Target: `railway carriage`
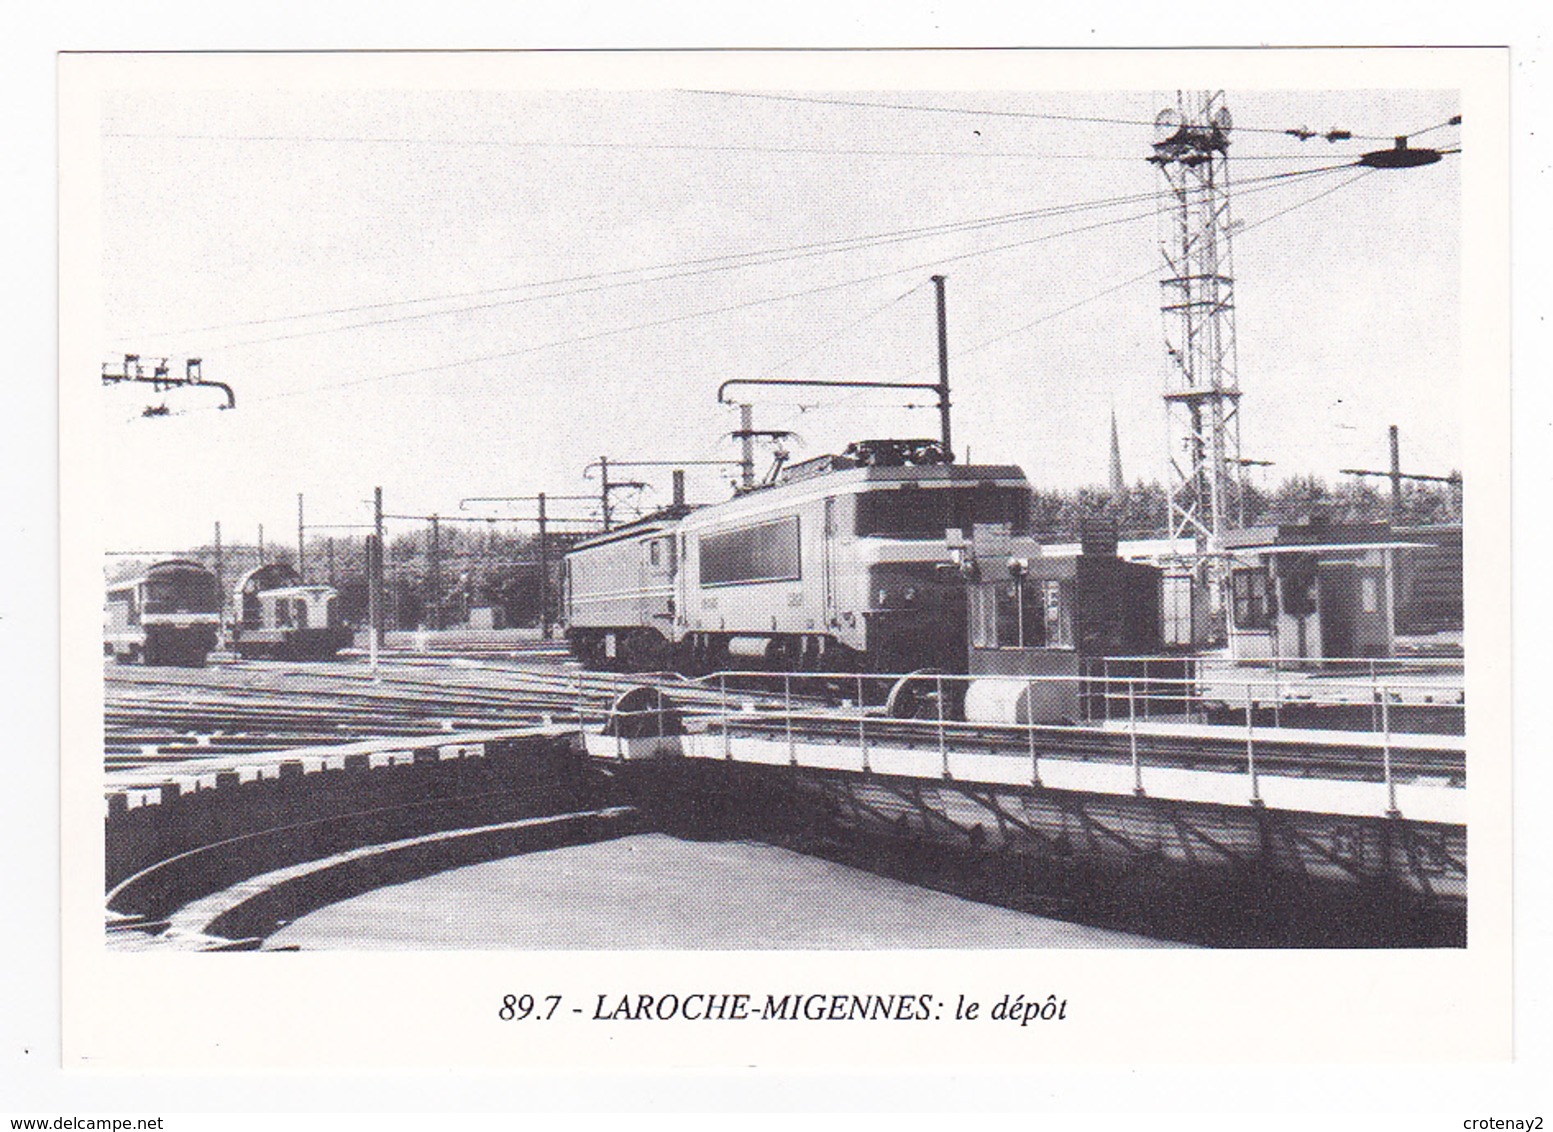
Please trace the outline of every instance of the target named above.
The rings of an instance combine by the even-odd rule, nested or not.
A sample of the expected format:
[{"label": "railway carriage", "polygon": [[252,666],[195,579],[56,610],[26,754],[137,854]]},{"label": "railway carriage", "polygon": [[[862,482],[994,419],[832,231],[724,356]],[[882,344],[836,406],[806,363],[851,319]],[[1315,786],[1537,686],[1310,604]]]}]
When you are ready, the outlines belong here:
[{"label": "railway carriage", "polygon": [[789,468],[778,482],[681,515],[661,514],[580,544],[567,556],[567,633],[575,651],[585,662],[631,668],[666,666],[694,672],[729,667],[897,672],[927,667],[964,671],[966,595],[948,548],[948,531],[971,532],[977,524],[1000,524],[1021,535],[1028,531],[1030,488],[1021,470],[1007,465],[954,466],[931,441],[872,441]]},{"label": "railway carriage", "polygon": [[220,619],[220,603],[215,575],[199,563],[183,559],[169,559],[151,565],[144,574],[115,583],[107,589],[104,616],[104,654],[116,659],[154,665],[202,666],[217,642]]}]

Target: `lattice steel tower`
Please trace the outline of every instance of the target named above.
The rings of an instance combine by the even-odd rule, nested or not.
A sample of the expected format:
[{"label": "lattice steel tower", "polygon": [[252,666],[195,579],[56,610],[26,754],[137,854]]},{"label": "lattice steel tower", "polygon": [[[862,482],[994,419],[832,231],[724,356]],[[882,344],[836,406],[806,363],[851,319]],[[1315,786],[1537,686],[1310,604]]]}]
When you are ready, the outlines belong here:
[{"label": "lattice steel tower", "polygon": [[1223,533],[1243,524],[1244,473],[1240,447],[1240,393],[1237,370],[1230,230],[1229,136],[1233,122],[1221,92],[1177,92],[1177,104],[1158,113],[1151,162],[1159,169],[1168,189],[1161,212],[1161,248],[1166,272],[1160,283],[1168,368],[1164,395],[1170,435],[1169,533],[1172,539],[1193,538],[1199,554],[1212,556],[1223,550]]}]

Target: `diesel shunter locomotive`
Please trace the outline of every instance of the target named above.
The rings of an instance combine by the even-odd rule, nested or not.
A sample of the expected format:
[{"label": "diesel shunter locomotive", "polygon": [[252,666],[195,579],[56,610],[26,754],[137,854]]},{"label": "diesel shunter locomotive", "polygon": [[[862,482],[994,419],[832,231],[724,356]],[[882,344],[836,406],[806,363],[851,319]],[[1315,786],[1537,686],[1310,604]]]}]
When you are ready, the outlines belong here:
[{"label": "diesel shunter locomotive", "polygon": [[250,571],[239,581],[233,592],[234,609],[233,646],[241,656],[304,660],[311,659],[330,659],[352,643],[353,633],[340,619],[337,591],[332,586],[306,583],[288,563],[270,563]]}]

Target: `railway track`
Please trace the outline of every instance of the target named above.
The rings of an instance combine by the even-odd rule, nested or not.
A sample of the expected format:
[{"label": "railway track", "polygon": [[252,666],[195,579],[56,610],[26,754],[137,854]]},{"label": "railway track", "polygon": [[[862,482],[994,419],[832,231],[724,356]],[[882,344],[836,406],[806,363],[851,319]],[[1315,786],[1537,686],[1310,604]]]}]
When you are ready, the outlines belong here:
[{"label": "railway track", "polygon": [[[599,721],[619,693],[648,682],[670,690],[677,704],[706,708],[726,701],[723,695],[674,677],[653,678],[542,667],[531,661],[525,664],[418,656],[385,658],[375,679],[366,664],[347,662],[300,664],[246,660],[194,670],[110,665],[105,668],[105,766],[114,770],[221,754],[239,754],[378,738],[409,737],[457,731],[522,727],[545,719]],[[813,705],[815,698],[794,701]]]},{"label": "railway track", "polygon": [[[548,720],[598,722],[621,692],[643,684],[660,687],[686,715],[716,729],[727,714],[730,733],[788,737],[806,741],[858,743],[860,717],[868,743],[926,747],[940,745],[939,724],[934,720],[893,719],[855,705],[819,710],[839,698],[818,688],[785,689],[779,679],[712,685],[672,676],[655,677],[568,670],[535,658],[523,661],[396,655],[380,663],[378,677],[359,661],[305,664],[253,661],[189,669],[162,669],[109,665],[105,671],[105,767],[114,770],[165,765],[188,759],[341,744],[369,738],[421,737],[458,731],[523,727]],[[990,727],[950,722],[942,725],[943,740],[957,750],[1026,756],[1032,747],[1096,761],[1129,761],[1133,743],[1127,731],[1103,727]],[[1257,729],[1257,765],[1271,773],[1374,780],[1384,772],[1382,749],[1353,742],[1323,745],[1280,739],[1275,729]],[[1237,771],[1246,766],[1245,744],[1234,728],[1204,728],[1193,734],[1167,734],[1145,725],[1138,737],[1139,757],[1150,765]],[[1398,735],[1390,754],[1393,773],[1465,782],[1465,760],[1460,751],[1433,749]]]}]

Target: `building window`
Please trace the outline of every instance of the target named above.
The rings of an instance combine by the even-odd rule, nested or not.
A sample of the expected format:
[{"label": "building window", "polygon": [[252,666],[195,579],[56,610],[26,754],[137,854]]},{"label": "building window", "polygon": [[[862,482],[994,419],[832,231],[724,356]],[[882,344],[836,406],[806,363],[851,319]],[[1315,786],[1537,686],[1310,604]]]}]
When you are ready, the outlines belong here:
[{"label": "building window", "polygon": [[1361,577],[1361,596],[1363,613],[1378,613],[1378,589],[1376,579],[1371,576]]},{"label": "building window", "polygon": [[1231,575],[1234,624],[1236,628],[1246,630],[1257,630],[1269,628],[1270,623],[1270,607],[1268,589],[1268,577],[1262,569],[1235,569]]}]

